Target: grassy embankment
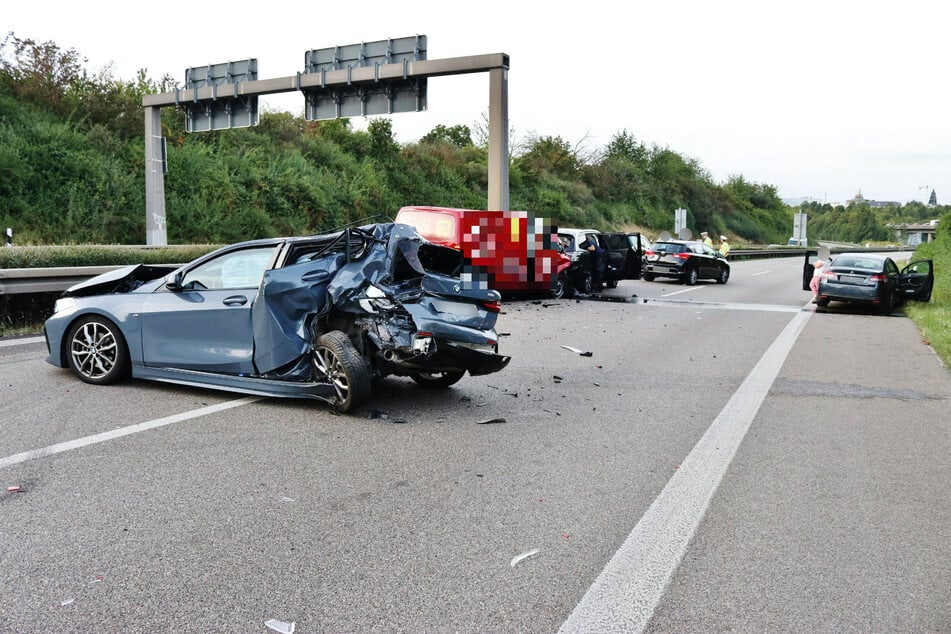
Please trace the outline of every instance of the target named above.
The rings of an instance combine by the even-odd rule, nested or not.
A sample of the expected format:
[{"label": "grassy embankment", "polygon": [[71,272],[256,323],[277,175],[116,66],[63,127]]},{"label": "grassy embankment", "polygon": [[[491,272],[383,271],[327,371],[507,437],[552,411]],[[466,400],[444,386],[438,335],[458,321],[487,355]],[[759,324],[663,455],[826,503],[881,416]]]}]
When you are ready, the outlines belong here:
[{"label": "grassy embankment", "polygon": [[944,362],[946,368],[951,369],[951,242],[944,240],[920,246],[912,259],[933,259],[936,274],[934,290],[931,301],[927,303],[910,302],[906,307],[907,314],[914,320],[922,334],[923,341],[927,342]]}]

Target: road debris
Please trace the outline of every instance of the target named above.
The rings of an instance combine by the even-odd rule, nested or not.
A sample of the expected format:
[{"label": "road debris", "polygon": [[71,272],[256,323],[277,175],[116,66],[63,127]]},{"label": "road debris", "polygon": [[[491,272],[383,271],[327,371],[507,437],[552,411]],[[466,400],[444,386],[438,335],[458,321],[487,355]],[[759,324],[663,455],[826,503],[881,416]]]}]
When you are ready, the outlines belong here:
[{"label": "road debris", "polygon": [[296,628],[296,622],[285,622],[274,619],[270,619],[264,622],[264,625],[270,629],[278,632],[282,634],[293,634]]},{"label": "road debris", "polygon": [[475,423],[480,425],[485,424],[506,423],[508,421],[504,418],[500,417],[498,418],[494,418],[478,421]]},{"label": "road debris", "polygon": [[589,357],[593,356],[593,353],[589,351],[583,351],[573,347],[565,345],[560,346],[565,349],[585,357]]},{"label": "road debris", "polygon": [[514,568],[517,565],[522,561],[539,553],[541,551],[538,549],[533,549],[533,550],[522,553],[518,555],[510,561],[510,566]]}]

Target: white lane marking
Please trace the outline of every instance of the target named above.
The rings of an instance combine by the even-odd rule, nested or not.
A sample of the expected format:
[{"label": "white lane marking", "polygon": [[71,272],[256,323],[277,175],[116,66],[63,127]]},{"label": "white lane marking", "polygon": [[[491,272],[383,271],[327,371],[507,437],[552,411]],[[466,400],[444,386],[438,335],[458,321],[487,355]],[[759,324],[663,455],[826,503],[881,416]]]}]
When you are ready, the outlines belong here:
[{"label": "white lane marking", "polygon": [[767,271],[763,271],[755,273],[751,276],[757,276],[766,274],[771,273],[771,270],[765,270]]},{"label": "white lane marking", "polygon": [[679,307],[701,309],[776,312],[784,312],[797,313],[803,311],[802,307],[787,305],[751,304],[716,302],[707,302],[688,300],[674,300],[666,301],[662,299],[654,299],[646,298],[642,303],[649,306]]},{"label": "white lane marking", "polygon": [[708,429],[560,628],[559,633],[604,632],[643,632],[647,626],[685,552],[741,442],[800,333],[813,312],[801,310],[789,323],[759,361]]},{"label": "white lane marking", "polygon": [[17,345],[33,344],[38,343],[45,343],[45,337],[31,337],[29,338],[23,338],[6,340],[0,341],[0,347],[5,347]]},{"label": "white lane marking", "polygon": [[4,458],[0,458],[0,468],[6,467],[34,459],[68,451],[89,445],[104,442],[128,435],[157,428],[163,426],[192,419],[259,401],[262,397],[248,397],[218,404],[150,421],[143,422],[74,440],[56,444],[43,448],[20,453]]},{"label": "white lane marking", "polygon": [[690,287],[685,289],[661,295],[661,297],[668,297],[696,290],[703,288],[703,286],[696,286]]}]

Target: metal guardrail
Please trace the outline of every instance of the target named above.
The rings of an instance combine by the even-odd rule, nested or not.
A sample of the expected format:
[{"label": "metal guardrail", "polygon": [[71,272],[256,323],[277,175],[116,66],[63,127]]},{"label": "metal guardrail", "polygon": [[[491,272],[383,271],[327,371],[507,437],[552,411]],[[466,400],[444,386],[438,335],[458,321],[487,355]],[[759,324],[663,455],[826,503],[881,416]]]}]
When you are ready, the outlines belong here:
[{"label": "metal guardrail", "polygon": [[0,295],[25,294],[30,294],[54,292],[61,292],[73,285],[91,278],[97,275],[121,268],[128,265],[111,265],[105,266],[65,267],[0,269]]}]

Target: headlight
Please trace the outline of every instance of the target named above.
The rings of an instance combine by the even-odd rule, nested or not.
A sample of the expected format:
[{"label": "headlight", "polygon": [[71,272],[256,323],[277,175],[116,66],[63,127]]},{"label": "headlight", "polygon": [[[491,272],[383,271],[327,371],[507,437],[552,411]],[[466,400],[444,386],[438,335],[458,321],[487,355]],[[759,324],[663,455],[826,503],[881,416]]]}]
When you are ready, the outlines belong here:
[{"label": "headlight", "polygon": [[54,306],[53,312],[56,313],[72,309],[76,306],[76,299],[69,297],[67,298],[61,298],[56,300]]}]

